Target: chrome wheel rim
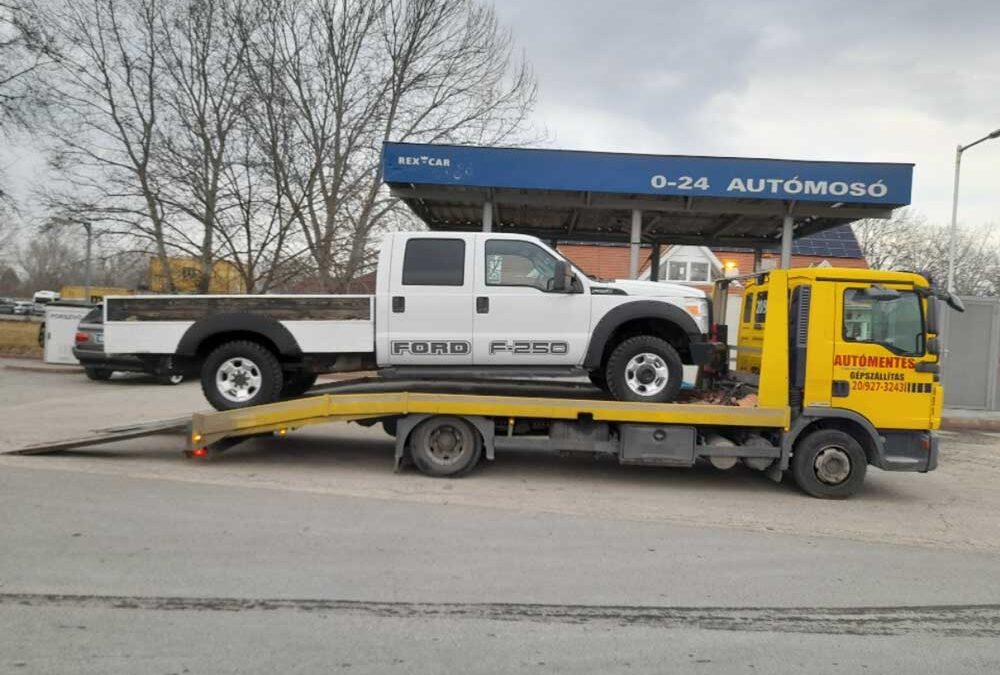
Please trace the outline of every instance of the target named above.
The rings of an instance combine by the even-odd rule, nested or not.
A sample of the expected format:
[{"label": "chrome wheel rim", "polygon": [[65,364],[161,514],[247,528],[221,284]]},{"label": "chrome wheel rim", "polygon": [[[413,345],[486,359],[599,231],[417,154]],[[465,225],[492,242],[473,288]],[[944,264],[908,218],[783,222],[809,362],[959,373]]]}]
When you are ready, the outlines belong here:
[{"label": "chrome wheel rim", "polygon": [[669,370],[665,361],[661,356],[653,353],[641,353],[632,357],[628,362],[625,369],[625,376],[626,384],[633,393],[642,396],[654,396],[662,392],[666,387],[669,381]]},{"label": "chrome wheel rim", "polygon": [[243,403],[253,398],[260,391],[262,384],[261,370],[255,362],[243,357],[235,357],[229,359],[219,366],[216,373],[216,383],[217,389],[227,401],[237,403]]},{"label": "chrome wheel rim", "polygon": [[829,446],[821,450],[814,461],[814,469],[817,479],[828,485],[839,485],[848,479],[851,473],[851,462],[850,457],[846,450],[838,446]]}]

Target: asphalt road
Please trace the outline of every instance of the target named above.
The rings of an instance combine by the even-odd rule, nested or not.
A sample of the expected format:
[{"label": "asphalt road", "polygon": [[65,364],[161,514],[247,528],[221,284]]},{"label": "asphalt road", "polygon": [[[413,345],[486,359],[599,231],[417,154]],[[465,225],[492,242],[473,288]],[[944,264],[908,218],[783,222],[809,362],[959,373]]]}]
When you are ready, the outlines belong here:
[{"label": "asphalt road", "polygon": [[[947,438],[940,471],[923,476],[874,472],[868,491],[848,503],[815,501],[748,471],[658,470],[513,454],[456,482],[391,472],[391,442],[377,431],[343,426],[252,443],[208,465],[183,461],[177,439],[146,439],[53,457],[0,457],[0,673],[631,672],[981,673],[1000,670],[1000,542],[995,522],[997,439],[984,433]],[[196,384],[165,388],[139,380],[94,384],[78,376],[0,370],[0,417],[7,447],[121,422],[121,410],[148,419],[202,407]]]}]

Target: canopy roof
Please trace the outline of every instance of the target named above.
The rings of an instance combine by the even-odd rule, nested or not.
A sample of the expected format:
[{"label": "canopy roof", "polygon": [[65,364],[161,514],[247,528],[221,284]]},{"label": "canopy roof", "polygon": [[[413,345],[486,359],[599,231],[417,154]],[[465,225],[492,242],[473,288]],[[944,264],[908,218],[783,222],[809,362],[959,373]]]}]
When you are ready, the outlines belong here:
[{"label": "canopy roof", "polygon": [[399,143],[388,142],[383,147],[383,180],[431,229],[480,230],[488,221],[492,230],[532,234],[545,239],[628,243],[636,217],[641,225],[641,241],[770,249],[780,244],[785,216],[793,217],[793,237],[806,236],[863,218],[883,218],[910,202],[913,164],[809,161],[750,158],[631,154],[558,150]]}]

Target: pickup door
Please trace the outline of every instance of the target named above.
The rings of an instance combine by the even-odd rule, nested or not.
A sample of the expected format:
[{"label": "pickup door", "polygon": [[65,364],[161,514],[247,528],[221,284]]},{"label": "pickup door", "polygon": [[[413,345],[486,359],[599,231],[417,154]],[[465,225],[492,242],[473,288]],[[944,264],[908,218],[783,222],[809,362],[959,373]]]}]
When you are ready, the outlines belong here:
[{"label": "pickup door", "polygon": [[485,365],[574,365],[582,362],[589,337],[591,298],[584,283],[580,280],[564,293],[551,290],[557,259],[548,249],[530,241],[497,237],[484,233],[476,235],[474,346],[474,363]]},{"label": "pickup door", "polygon": [[389,353],[387,362],[396,365],[471,365],[473,331],[472,270],[474,257],[472,237],[447,238],[400,234],[395,241],[392,256],[402,256],[402,261],[393,260],[390,267],[388,328],[389,336]]}]

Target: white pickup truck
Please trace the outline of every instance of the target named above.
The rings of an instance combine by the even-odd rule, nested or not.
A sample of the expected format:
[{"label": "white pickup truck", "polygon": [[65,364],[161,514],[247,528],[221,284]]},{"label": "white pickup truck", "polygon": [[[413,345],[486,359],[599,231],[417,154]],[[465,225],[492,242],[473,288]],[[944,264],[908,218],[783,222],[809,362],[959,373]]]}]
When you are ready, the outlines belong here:
[{"label": "white pickup truck", "polygon": [[586,375],[620,401],[671,402],[682,385],[683,364],[702,365],[710,360],[710,305],[704,291],[682,285],[634,281],[598,282],[588,278],[554,250],[531,236],[491,233],[408,232],[388,235],[379,257],[375,295],[142,296],[110,297],[105,300],[105,350],[112,354],[136,354],[170,360],[173,368],[200,373],[205,396],[216,409],[245,407],[299,395],[312,386],[318,373],[374,369],[411,377],[443,378]]}]

